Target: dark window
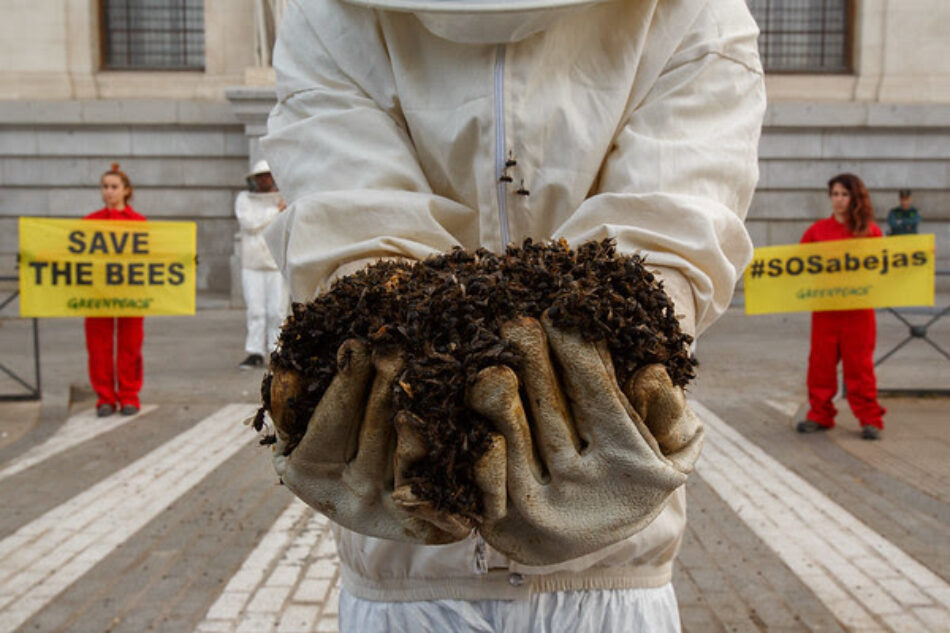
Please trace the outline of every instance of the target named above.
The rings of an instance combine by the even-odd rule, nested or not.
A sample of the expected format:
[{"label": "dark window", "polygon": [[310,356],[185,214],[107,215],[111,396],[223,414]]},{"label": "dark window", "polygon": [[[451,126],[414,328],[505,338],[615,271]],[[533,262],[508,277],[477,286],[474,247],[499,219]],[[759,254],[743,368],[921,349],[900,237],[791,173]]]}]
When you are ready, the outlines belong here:
[{"label": "dark window", "polygon": [[102,0],[102,8],[104,67],[111,69],[200,70],[204,68],[204,39],[203,0]]},{"label": "dark window", "polygon": [[748,0],[749,7],[760,28],[759,47],[765,70],[770,72],[829,73],[847,73],[852,71],[852,0]]}]

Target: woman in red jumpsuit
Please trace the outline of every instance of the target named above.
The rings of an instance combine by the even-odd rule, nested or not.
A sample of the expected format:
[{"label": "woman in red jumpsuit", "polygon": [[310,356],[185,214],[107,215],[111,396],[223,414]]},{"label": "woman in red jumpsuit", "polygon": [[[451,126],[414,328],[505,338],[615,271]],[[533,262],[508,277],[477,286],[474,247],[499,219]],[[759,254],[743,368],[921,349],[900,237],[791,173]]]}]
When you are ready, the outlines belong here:
[{"label": "woman in red jumpsuit", "polygon": [[[143,381],[142,345],[144,337],[143,317],[90,317],[85,320],[86,343],[88,352],[90,381],[97,396],[97,413],[101,418],[110,415],[119,409],[123,415],[133,415],[140,410],[139,392]],[[132,187],[128,176],[119,167],[118,163],[113,163],[110,170],[103,174],[100,181],[100,190],[105,207],[86,216],[89,220],[131,220],[144,221],[145,217],[136,212],[127,202],[132,198]]]},{"label": "woman in red jumpsuit", "polygon": [[[880,438],[885,410],[878,402],[873,357],[876,339],[876,317],[873,309],[835,311],[817,311],[812,313],[811,346],[807,379],[810,408],[806,419],[797,424],[797,431],[801,433],[824,431],[833,427],[836,409],[831,401],[838,389],[837,370],[838,361],[842,361],[847,400],[862,428],[861,435],[864,439],[875,440]],[[865,184],[854,174],[841,174],[831,179],[828,184],[832,215],[816,222],[805,231],[801,243],[869,237],[882,237],[882,232],[873,219],[873,210]]]}]

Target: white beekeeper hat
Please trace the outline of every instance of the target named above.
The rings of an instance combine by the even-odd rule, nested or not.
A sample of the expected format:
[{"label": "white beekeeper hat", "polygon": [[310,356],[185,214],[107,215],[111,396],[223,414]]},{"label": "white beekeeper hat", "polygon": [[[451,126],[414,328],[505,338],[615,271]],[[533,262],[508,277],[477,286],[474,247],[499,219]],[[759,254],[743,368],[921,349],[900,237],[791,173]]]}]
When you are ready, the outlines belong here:
[{"label": "white beekeeper hat", "polygon": [[259,160],[255,163],[246,177],[248,178],[252,178],[255,176],[267,173],[271,173],[268,163],[264,159]]},{"label": "white beekeeper hat", "polygon": [[607,0],[343,0],[347,3],[376,9],[414,13],[430,32],[451,41],[466,43],[502,43],[518,41],[543,30],[557,19],[586,5],[603,2]]}]

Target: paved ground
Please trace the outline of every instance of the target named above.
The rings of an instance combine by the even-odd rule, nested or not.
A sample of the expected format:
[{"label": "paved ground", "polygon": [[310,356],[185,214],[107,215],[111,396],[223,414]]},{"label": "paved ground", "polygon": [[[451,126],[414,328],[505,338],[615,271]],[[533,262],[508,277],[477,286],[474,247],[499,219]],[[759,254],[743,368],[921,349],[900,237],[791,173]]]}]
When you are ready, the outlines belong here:
[{"label": "paved ground", "polygon": [[[237,422],[254,410],[261,375],[235,369],[242,356],[243,314],[206,297],[196,317],[149,318],[146,325],[144,411],[133,417],[94,418],[85,377],[81,321],[44,319],[40,325],[44,404],[0,402],[0,631],[175,631],[336,631],[337,567],[326,523],[276,483],[267,454]],[[803,401],[808,315],[746,317],[735,307],[699,341],[700,376],[689,394],[708,427],[708,441],[696,473],[687,484],[690,523],[674,578],[685,632],[730,631],[950,631],[950,462],[947,458],[950,427],[946,398],[888,397],[884,441],[862,442],[845,405],[836,430],[817,436],[797,436],[791,428]],[[880,387],[950,387],[950,364],[923,342],[913,341],[880,368]],[[30,342],[27,322],[0,319],[0,363],[31,380]],[[906,337],[906,328],[887,314],[879,316],[881,353]],[[950,318],[931,329],[932,339],[950,349]],[[19,385],[0,376],[0,393],[13,393]]]}]

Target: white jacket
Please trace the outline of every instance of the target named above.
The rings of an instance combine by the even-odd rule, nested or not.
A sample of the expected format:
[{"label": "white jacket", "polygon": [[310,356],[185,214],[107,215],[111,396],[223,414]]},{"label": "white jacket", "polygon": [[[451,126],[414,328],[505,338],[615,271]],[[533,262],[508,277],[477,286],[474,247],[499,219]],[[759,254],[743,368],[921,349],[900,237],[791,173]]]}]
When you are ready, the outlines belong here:
[{"label": "white jacket", "polygon": [[[461,43],[467,25],[447,14],[419,18],[413,14],[369,9],[329,0],[290,0],[275,51],[278,98],[262,146],[289,206],[265,234],[296,300],[305,300],[327,287],[330,278],[363,265],[368,257],[401,256],[419,259],[457,245],[499,250],[510,241],[564,237],[573,244],[613,236],[622,252],[643,252],[662,275],[688,330],[704,330],[728,305],[736,280],[751,256],[751,243],[743,223],[757,179],[757,146],[766,100],[756,45],[757,28],[743,0],[613,0],[554,15],[544,31],[503,43]],[[679,489],[655,522],[632,538],[578,560],[544,569],[524,567],[490,551],[488,575],[473,573],[474,540],[438,547],[413,546],[337,529],[345,587],[357,596],[379,600],[514,598],[538,591],[659,586],[668,582],[685,524],[685,494]]]},{"label": "white jacket", "polygon": [[241,248],[241,264],[244,269],[278,271],[278,267],[268,248],[262,233],[278,214],[281,197],[279,193],[254,193],[243,191],[238,194],[235,203],[235,214],[239,222],[242,243]]}]

